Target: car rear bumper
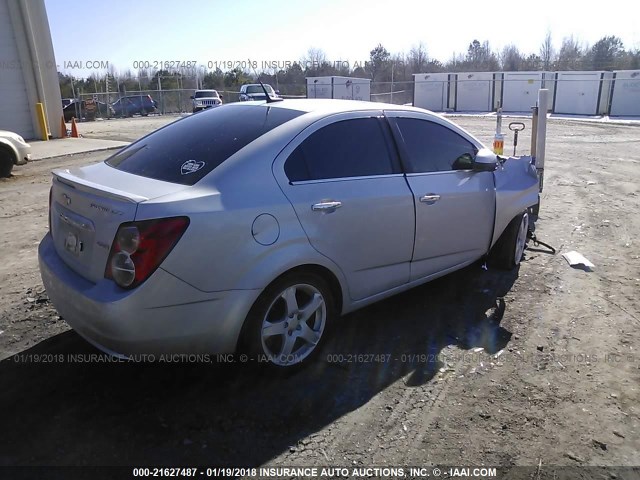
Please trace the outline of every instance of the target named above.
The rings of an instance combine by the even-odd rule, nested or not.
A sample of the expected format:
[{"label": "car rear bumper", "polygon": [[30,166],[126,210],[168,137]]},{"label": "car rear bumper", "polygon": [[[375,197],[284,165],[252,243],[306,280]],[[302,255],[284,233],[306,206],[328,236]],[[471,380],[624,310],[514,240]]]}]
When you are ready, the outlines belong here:
[{"label": "car rear bumper", "polygon": [[160,268],[142,285],[132,290],[123,290],[109,280],[102,280],[95,284],[78,275],[63,262],[55,250],[51,235],[47,234],[39,245],[39,265],[43,282],[50,299],[60,314],[74,330],[98,348],[112,355],[125,356],[140,354],[171,354],[230,353],[235,351],[239,335],[246,315],[260,292],[256,290],[236,290],[220,292],[201,292]]}]

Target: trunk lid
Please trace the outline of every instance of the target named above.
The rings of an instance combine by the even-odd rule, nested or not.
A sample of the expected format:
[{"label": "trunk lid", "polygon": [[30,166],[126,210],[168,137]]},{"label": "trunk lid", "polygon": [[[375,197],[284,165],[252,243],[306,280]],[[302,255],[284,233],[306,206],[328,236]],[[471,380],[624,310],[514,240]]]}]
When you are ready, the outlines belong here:
[{"label": "trunk lid", "polygon": [[113,240],[120,225],[135,219],[137,208],[139,203],[183,190],[188,186],[161,181],[135,175],[115,169],[104,163],[99,163],[91,166],[53,171],[53,177],[50,208],[51,232],[57,253],[70,268],[86,279],[95,283],[103,278],[106,264]]}]

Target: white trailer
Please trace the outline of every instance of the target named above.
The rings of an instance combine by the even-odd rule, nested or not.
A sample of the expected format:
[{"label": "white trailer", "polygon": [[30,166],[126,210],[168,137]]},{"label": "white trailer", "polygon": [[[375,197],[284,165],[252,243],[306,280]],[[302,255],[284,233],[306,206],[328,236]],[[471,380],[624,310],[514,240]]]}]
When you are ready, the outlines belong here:
[{"label": "white trailer", "polygon": [[549,72],[503,72],[502,98],[501,102],[502,112],[525,112],[530,113],[532,107],[536,105],[538,93],[539,89],[548,89],[551,96],[553,96],[553,74]]},{"label": "white trailer", "polygon": [[613,76],[613,72],[595,71],[585,71],[581,72],[556,72],[555,79],[555,91],[553,103],[553,112],[557,114],[596,115],[604,115],[608,113],[608,109],[610,97],[611,83]]},{"label": "white trailer", "polygon": [[430,73],[426,74],[414,74],[414,87],[413,106],[423,108],[434,111],[441,112],[452,109],[451,105],[455,94],[455,76],[447,73]]},{"label": "white trailer", "polygon": [[323,77],[306,77],[307,98],[328,98],[358,100],[370,101],[370,86],[371,80],[360,78],[337,76],[327,76]]},{"label": "white trailer", "polygon": [[613,71],[613,78],[612,94],[610,112],[610,116],[636,116],[640,117],[640,70],[626,70],[624,71]]},{"label": "white trailer", "polygon": [[457,74],[455,102],[455,110],[462,112],[488,112],[496,110],[497,102],[500,97],[500,93],[502,74],[490,72],[466,72]]}]

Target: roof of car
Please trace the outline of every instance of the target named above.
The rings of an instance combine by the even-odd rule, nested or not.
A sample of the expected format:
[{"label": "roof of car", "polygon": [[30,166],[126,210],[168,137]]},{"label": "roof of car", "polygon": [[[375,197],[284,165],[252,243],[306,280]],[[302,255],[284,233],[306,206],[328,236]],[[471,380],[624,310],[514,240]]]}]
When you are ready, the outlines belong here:
[{"label": "roof of car", "polygon": [[[336,113],[352,111],[383,110],[402,110],[420,112],[427,112],[423,109],[410,106],[355,100],[327,99],[284,99],[284,100],[270,103],[264,102],[250,102],[255,106],[267,106],[275,108],[282,108],[307,112],[317,112]],[[247,105],[247,101],[236,104],[228,104],[231,105]]]}]

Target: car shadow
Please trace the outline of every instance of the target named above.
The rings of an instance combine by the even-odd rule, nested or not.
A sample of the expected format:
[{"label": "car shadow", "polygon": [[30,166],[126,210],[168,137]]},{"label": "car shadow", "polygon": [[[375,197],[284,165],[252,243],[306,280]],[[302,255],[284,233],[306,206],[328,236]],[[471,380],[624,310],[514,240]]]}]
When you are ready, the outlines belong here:
[{"label": "car shadow", "polygon": [[512,334],[499,325],[505,311],[504,295],[510,290],[519,272],[484,271],[477,264],[341,318],[324,350],[310,367],[290,375],[271,375],[241,363],[133,363],[110,361],[70,330],[0,362],[0,410],[3,416],[3,434],[0,438],[0,465],[216,465],[257,466],[290,449],[300,441],[361,406],[401,378],[408,389],[430,382],[443,366],[441,352],[452,345],[464,350],[482,348],[488,353],[495,353],[506,346]]}]

